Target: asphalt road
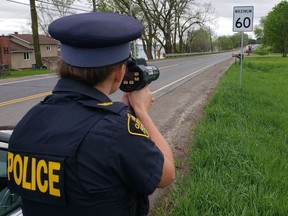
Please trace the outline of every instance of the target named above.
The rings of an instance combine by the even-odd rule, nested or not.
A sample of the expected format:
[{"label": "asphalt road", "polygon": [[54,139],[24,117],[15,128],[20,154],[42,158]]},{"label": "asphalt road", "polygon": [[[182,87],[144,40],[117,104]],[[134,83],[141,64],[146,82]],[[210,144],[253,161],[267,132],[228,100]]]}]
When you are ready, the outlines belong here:
[{"label": "asphalt road", "polygon": [[[47,75],[41,75],[11,79],[6,79],[0,80],[0,129],[7,127],[13,128],[17,123],[30,108],[42,100],[46,95],[50,94],[58,79],[56,75],[52,74]],[[158,80],[151,83],[150,88],[153,93],[155,100],[153,106],[157,106],[157,100],[168,93],[192,79],[199,74],[211,68],[227,59],[231,59],[231,52],[225,53],[209,55],[205,55],[175,59],[166,59],[148,63],[157,66],[160,70],[160,76]],[[109,97],[113,100],[119,100],[122,92],[118,91]]]}]

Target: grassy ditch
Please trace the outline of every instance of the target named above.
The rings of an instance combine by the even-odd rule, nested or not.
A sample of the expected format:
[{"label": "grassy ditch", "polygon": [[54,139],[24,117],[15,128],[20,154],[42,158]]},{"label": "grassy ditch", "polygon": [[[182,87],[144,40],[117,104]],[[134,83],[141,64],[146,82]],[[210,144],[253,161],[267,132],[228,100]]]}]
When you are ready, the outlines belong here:
[{"label": "grassy ditch", "polygon": [[226,72],[211,99],[205,108],[203,117],[193,129],[193,137],[188,158],[189,176],[184,178],[179,171],[172,193],[156,210],[156,215],[191,216],[231,215],[274,216],[288,215],[288,88],[288,58],[272,57],[245,58],[243,66],[243,80],[242,91],[239,87],[239,65],[235,64]]}]

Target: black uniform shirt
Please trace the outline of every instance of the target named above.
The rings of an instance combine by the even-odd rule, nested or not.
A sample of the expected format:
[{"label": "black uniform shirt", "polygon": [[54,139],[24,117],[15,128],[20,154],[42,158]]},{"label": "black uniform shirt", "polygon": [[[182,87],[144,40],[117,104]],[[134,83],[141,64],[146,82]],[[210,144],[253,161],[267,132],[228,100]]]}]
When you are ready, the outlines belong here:
[{"label": "black uniform shirt", "polygon": [[[128,113],[127,107],[122,103],[112,103],[110,99],[101,92],[80,82],[64,79],[60,79],[55,88],[53,94],[31,110],[16,127],[11,139],[10,151],[22,154],[26,153],[40,154],[45,160],[46,155],[64,155],[65,170],[59,181],[64,181],[65,200],[57,204],[52,197],[48,202],[43,199],[41,194],[36,195],[37,199],[33,198],[35,191],[28,191],[32,194],[27,196],[23,188],[17,191],[23,196],[23,213],[30,216],[39,215],[62,215],[101,215],[105,216],[116,215],[145,215],[147,211],[147,196],[155,190],[161,179],[164,159],[162,154],[148,135],[146,130],[138,119]],[[85,117],[89,111],[89,118]]]}]

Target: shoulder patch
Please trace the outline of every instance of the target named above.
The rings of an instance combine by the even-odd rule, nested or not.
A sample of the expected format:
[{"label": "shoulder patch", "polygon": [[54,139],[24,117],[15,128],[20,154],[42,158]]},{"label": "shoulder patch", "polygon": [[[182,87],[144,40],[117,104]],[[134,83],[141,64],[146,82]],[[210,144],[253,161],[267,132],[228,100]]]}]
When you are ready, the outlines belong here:
[{"label": "shoulder patch", "polygon": [[139,119],[138,119],[132,115],[131,114],[127,114],[128,119],[127,120],[127,126],[128,132],[132,135],[147,137],[149,137],[148,131],[146,130],[144,126]]}]

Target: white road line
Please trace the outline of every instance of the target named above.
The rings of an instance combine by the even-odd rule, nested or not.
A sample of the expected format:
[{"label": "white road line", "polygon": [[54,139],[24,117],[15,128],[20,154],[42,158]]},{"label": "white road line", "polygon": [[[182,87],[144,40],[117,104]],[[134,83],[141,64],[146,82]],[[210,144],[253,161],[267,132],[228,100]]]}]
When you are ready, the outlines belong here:
[{"label": "white road line", "polygon": [[223,62],[222,60],[221,62],[215,63],[212,64],[201,69],[196,71],[181,78],[172,82],[173,83],[170,83],[152,92],[152,94],[154,94],[163,90],[164,89],[169,87],[189,77],[195,74],[205,70],[209,68],[222,62]]}]

